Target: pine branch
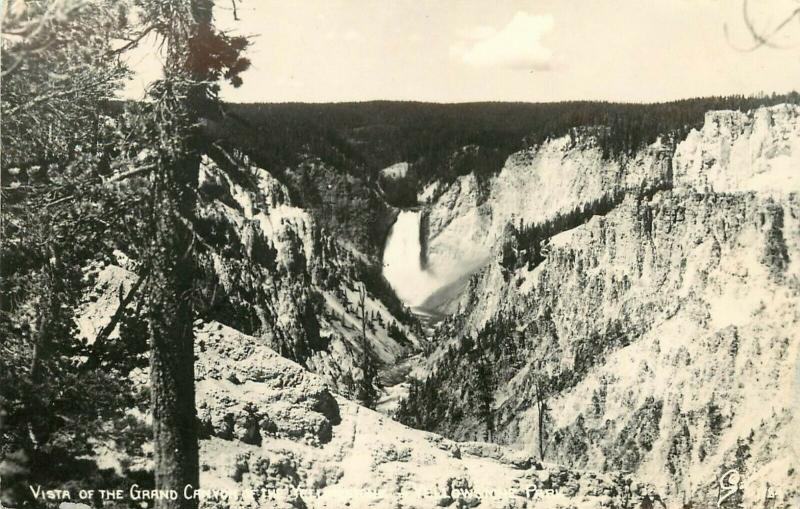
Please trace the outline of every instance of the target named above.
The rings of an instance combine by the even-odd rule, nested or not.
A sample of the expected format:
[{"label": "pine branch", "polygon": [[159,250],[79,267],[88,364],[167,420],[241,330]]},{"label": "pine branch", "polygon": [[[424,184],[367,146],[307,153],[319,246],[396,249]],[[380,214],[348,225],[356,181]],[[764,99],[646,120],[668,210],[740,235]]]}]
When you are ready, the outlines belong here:
[{"label": "pine branch", "polygon": [[139,289],[149,277],[149,272],[146,268],[142,274],[123,298],[123,287],[121,284],[119,288],[120,295],[117,309],[107,325],[102,328],[95,338],[90,359],[84,366],[87,370],[95,368],[100,364],[102,355],[106,342],[123,317],[126,309],[129,306]]},{"label": "pine branch", "polygon": [[119,173],[107,178],[103,179],[103,184],[108,184],[121,181],[138,175],[143,174],[155,169],[156,164],[150,164],[148,165],[142,166],[125,172]]}]

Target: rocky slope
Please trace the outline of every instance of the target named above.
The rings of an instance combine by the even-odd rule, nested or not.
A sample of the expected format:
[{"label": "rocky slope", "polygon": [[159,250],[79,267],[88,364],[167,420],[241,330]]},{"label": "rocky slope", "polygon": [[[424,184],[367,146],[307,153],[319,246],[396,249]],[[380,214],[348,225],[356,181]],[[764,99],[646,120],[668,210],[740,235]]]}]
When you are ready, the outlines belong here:
[{"label": "rocky slope", "polygon": [[433,434],[413,430],[331,393],[322,380],[264,347],[258,340],[216,323],[202,325],[197,335],[198,414],[209,436],[201,444],[201,485],[208,490],[225,490],[242,498],[230,505],[237,507],[399,507],[473,506],[481,502],[490,507],[518,507],[538,496],[545,508],[566,504],[578,507],[619,507],[626,501],[637,503],[653,489],[622,476],[570,470],[536,463],[527,455],[484,443],[455,443]]},{"label": "rocky slope", "polygon": [[[631,157],[608,162],[590,138],[577,133],[511,157],[501,173],[479,187],[469,175],[448,188],[430,205],[428,262],[434,267],[451,263],[447,256],[488,256],[489,262],[469,281],[464,290],[441,300],[449,311],[460,311],[438,331],[443,345],[431,357],[432,380],[413,391],[403,419],[459,439],[490,435],[496,441],[539,453],[539,402],[545,402],[542,443],[546,458],[573,467],[634,472],[657,485],[671,506],[691,500],[702,506],[716,504],[717,478],[730,468],[738,471],[743,479],[741,495],[748,505],[762,502],[770,488],[785,507],[800,494],[796,409],[800,392],[800,198],[800,107],[781,105],[745,113],[722,111],[707,113],[704,126],[676,144],[659,142]],[[580,225],[546,240],[542,263],[508,268],[501,263],[501,247],[509,241],[507,223],[537,224],[558,217],[606,195],[623,196],[608,213],[586,216]],[[461,405],[469,397],[489,399],[489,410]]]},{"label": "rocky slope", "polygon": [[[638,504],[652,496],[654,488],[621,474],[606,474],[539,463],[526,454],[492,444],[476,442],[456,443],[434,434],[410,429],[376,412],[360,406],[334,393],[329,383],[264,346],[262,341],[216,322],[196,324],[196,374],[197,408],[202,430],[200,492],[201,507],[278,508],[406,507],[411,508],[455,507],[524,507],[533,502],[539,507],[619,507]],[[151,468],[147,445],[139,457],[106,446],[96,461],[122,478],[137,479],[137,472]],[[131,409],[129,417],[145,427],[149,417]],[[143,388],[147,383],[146,369],[134,376],[134,382]],[[135,497],[137,488],[125,489],[125,498]],[[117,275],[125,276],[123,269],[115,269]]]},{"label": "rocky slope", "polygon": [[[248,335],[220,323],[198,321],[195,325],[195,354],[196,404],[201,433],[200,450],[200,490],[192,492],[205,508],[289,508],[396,507],[419,508],[448,507],[569,507],[584,508],[636,506],[647,500],[654,500],[654,487],[619,473],[600,473],[582,469],[569,469],[535,460],[531,454],[484,442],[454,442],[438,435],[408,428],[377,412],[364,408],[336,393],[332,383],[267,348],[263,339]],[[112,473],[127,482],[120,500],[136,503],[144,486],[142,473],[151,470],[152,452],[145,432],[142,444],[132,449],[129,442],[113,441],[96,444],[97,455],[92,458],[108,477]],[[110,265],[98,270],[97,284],[79,318],[84,332],[91,334],[107,325],[119,304],[113,297],[118,287],[129,288],[138,278],[122,267]],[[149,427],[149,416],[134,407],[126,412],[124,427],[129,431]],[[133,371],[130,379],[137,391],[145,391],[148,383],[147,367]],[[61,507],[89,507],[84,505],[64,503]]]}]

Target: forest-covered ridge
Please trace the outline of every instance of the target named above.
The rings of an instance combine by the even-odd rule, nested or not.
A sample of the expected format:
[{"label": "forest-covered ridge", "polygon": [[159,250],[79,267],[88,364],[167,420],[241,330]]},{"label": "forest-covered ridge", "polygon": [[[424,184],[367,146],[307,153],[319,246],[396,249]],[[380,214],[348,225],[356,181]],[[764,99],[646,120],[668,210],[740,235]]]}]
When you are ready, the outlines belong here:
[{"label": "forest-covered ridge", "polygon": [[[228,114],[219,127],[222,132],[216,133],[225,142],[245,148],[258,163],[266,167],[280,168],[297,164],[302,157],[312,155],[349,172],[374,176],[376,171],[399,161],[410,161],[419,181],[423,183],[472,171],[492,173],[500,169],[507,156],[516,151],[568,133],[573,128],[588,126],[608,127],[608,132],[599,139],[607,155],[629,153],[665,134],[681,134],[701,125],[706,111],[731,109],[744,111],[765,105],[800,102],[800,94],[793,92],[788,94],[719,96],[649,104],[576,101],[545,103],[511,103],[491,102],[446,104],[435,103],[380,101],[357,103],[270,103],[226,104]],[[477,161],[452,161],[453,152],[473,144],[483,151]]]}]

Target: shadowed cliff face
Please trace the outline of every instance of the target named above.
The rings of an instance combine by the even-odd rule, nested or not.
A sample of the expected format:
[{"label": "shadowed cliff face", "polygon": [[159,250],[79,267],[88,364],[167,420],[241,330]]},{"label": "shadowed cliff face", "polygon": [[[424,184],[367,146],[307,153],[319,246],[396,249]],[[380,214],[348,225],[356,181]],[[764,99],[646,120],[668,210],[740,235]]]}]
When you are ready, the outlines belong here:
[{"label": "shadowed cliff face", "polygon": [[310,211],[299,206],[290,198],[289,190],[267,170],[221,157],[217,161],[205,157],[200,172],[199,234],[206,244],[202,252],[201,318],[217,321],[260,339],[280,354],[323,376],[347,395],[360,376],[361,320],[358,305],[358,286],[366,285],[367,337],[379,367],[391,366],[416,348],[415,324],[381,277],[371,258],[356,249],[352,243],[321,226]]},{"label": "shadowed cliff face", "polygon": [[[459,403],[481,395],[477,362],[489,364],[491,374],[491,427],[494,440],[539,452],[538,388],[545,387],[547,406],[544,423],[545,458],[577,467],[633,471],[656,484],[671,500],[692,499],[703,504],[717,491],[716,478],[727,469],[738,469],[744,478],[746,498],[755,503],[767,486],[782,483],[784,501],[798,495],[796,402],[800,348],[800,107],[777,106],[748,113],[710,112],[703,127],[673,147],[657,144],[628,159],[603,163],[590,140],[561,139],[529,153],[512,155],[502,172],[490,182],[489,198],[478,205],[467,178],[444,192],[433,205],[430,242],[432,253],[464,250],[481,238],[494,259],[472,278],[453,309],[461,310],[439,330],[442,348],[431,356],[439,401],[430,400],[421,389],[407,403],[408,415],[427,415],[428,427],[457,439],[487,435],[487,413]],[[508,221],[541,222],[580,205],[621,186],[626,197],[610,212],[554,236],[544,243],[544,260],[535,267],[505,268],[500,262],[500,248],[507,240],[500,225]]]}]

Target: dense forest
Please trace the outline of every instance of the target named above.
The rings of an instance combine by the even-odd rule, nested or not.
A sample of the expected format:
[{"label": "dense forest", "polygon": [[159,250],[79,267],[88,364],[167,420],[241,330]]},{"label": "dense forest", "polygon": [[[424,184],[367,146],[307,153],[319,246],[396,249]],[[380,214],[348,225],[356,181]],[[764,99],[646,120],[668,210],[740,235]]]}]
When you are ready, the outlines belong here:
[{"label": "dense forest", "polygon": [[[382,101],[359,103],[315,104],[227,104],[227,118],[211,129],[227,144],[248,148],[248,152],[257,163],[268,168],[279,169],[296,166],[310,156],[356,176],[375,179],[378,170],[400,161],[408,161],[415,168],[419,186],[437,179],[445,180],[472,171],[485,175],[498,171],[511,153],[566,134],[575,127],[589,126],[604,127],[596,132],[607,157],[630,153],[664,135],[683,136],[688,130],[701,126],[706,111],[730,109],[744,111],[760,106],[786,102],[800,103],[800,94],[795,92],[784,95],[736,96],[699,98],[652,104],[641,104],[577,101],[550,103],[480,103],[446,104]],[[471,145],[479,147],[478,153],[462,159],[452,157],[460,148]]]}]

